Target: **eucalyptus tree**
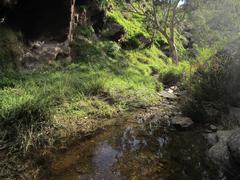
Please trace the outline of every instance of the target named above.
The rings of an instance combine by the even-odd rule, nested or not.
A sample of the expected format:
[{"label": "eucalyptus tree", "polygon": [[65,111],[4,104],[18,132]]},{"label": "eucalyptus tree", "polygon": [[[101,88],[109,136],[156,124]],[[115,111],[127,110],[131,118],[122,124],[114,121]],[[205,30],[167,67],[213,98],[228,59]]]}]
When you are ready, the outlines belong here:
[{"label": "eucalyptus tree", "polygon": [[152,36],[152,41],[154,41],[158,33],[161,33],[166,39],[169,45],[170,49],[170,53],[173,60],[177,65],[179,61],[179,59],[178,52],[175,41],[175,37],[176,31],[181,23],[182,23],[185,17],[186,12],[187,8],[187,4],[186,1],[182,0],[125,0],[126,4],[128,4],[128,9],[135,13],[136,13],[144,17],[147,27]]}]

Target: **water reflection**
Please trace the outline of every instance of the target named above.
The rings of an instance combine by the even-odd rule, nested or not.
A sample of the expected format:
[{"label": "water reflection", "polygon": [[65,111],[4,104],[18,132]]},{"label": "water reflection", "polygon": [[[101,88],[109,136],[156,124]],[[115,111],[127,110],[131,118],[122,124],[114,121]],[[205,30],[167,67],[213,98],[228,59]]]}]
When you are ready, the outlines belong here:
[{"label": "water reflection", "polygon": [[111,167],[112,169],[112,165],[116,162],[118,156],[120,155],[118,151],[114,149],[109,145],[107,141],[102,141],[97,147],[93,157],[93,164],[95,171],[94,170],[95,176],[94,174],[94,179],[103,179],[107,177],[109,179],[118,179],[116,174],[113,173]]},{"label": "water reflection", "polygon": [[[206,143],[200,133],[191,131],[179,132],[172,132],[167,130],[167,128],[163,128],[161,123],[150,122],[142,124],[143,123],[125,123],[120,126],[113,126],[100,135],[84,143],[82,143],[70,153],[62,154],[58,157],[57,162],[67,162],[68,158],[71,158],[72,164],[63,168],[53,174],[52,179],[62,179],[66,180],[85,179],[104,179],[108,180],[123,179],[162,179],[183,180],[208,180],[221,179],[218,170],[206,159],[205,154],[207,147]],[[76,156],[79,158],[72,158]]]}]

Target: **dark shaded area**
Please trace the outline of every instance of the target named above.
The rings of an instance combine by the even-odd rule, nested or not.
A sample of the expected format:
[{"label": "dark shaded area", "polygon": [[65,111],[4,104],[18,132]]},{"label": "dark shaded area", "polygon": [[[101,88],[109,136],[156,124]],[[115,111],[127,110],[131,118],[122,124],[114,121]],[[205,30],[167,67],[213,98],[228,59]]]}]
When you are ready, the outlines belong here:
[{"label": "dark shaded area", "polygon": [[[121,42],[121,47],[126,50],[133,50],[139,48],[150,48],[152,46],[153,42],[150,38],[145,37],[144,34],[140,33],[137,33],[137,34],[130,38],[126,41]],[[123,37],[126,33],[123,27],[122,30],[117,33],[112,37],[115,38],[119,38],[117,42]]]},{"label": "dark shaded area", "polygon": [[222,119],[225,114],[228,114],[231,107],[240,107],[240,52],[240,40],[239,38],[227,44],[220,50],[216,54],[209,58],[208,62],[210,62],[198,67],[197,71],[195,73],[192,77],[191,83],[194,88],[194,91],[192,95],[192,99],[187,103],[184,110],[184,114],[190,117],[195,121],[200,122],[218,122]]},{"label": "dark shaded area", "polygon": [[2,9],[1,13],[6,17],[5,24],[18,31],[21,31],[27,40],[39,39],[43,38],[44,39],[56,40],[61,41],[66,39],[67,37],[68,30],[70,18],[70,0],[43,0],[39,1],[35,0],[19,0],[17,4],[14,7],[6,9]]},{"label": "dark shaded area", "polygon": [[172,56],[171,55],[170,48],[168,43],[161,39],[157,39],[155,45],[168,57]]},{"label": "dark shaded area", "polygon": [[94,11],[94,12],[91,17],[91,21],[93,22],[93,27],[95,31],[97,34],[100,33],[104,26],[106,17],[105,11],[97,10],[99,11]]}]

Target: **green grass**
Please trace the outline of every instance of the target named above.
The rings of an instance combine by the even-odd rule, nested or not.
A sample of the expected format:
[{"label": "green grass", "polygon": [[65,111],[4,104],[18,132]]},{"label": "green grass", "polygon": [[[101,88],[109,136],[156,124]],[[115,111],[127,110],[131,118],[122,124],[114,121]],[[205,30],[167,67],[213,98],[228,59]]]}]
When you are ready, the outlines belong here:
[{"label": "green grass", "polygon": [[115,10],[108,13],[108,16],[114,20],[114,21],[123,26],[127,33],[127,37],[126,38],[132,37],[140,33],[147,37],[149,36],[149,34],[145,29],[144,25],[142,24],[143,18],[144,17],[139,16],[139,15],[126,12],[124,13],[120,12],[120,10]]},{"label": "green grass", "polygon": [[[158,58],[165,56],[154,46],[150,49],[126,51],[120,49],[116,43],[105,41],[96,41],[96,42],[81,40],[76,41],[75,50],[82,53],[71,64],[65,65],[57,63],[53,64],[50,68],[40,72],[26,74],[5,74],[1,76],[0,97],[0,128],[4,129],[6,122],[12,130],[7,132],[7,135],[19,142],[19,139],[24,137],[13,133],[20,126],[21,132],[26,128],[32,130],[32,134],[41,132],[45,127],[36,127],[30,128],[31,122],[43,124],[43,122],[52,126],[70,136],[82,130],[77,128],[79,123],[86,119],[100,119],[111,118],[119,112],[133,108],[157,104],[160,99],[158,93],[162,88],[162,84],[159,80],[159,77],[163,77],[171,71],[176,74],[180,74],[188,67],[187,63],[182,62],[178,67],[171,63],[169,59],[165,57],[165,60]],[[29,142],[25,142],[25,146]]]}]

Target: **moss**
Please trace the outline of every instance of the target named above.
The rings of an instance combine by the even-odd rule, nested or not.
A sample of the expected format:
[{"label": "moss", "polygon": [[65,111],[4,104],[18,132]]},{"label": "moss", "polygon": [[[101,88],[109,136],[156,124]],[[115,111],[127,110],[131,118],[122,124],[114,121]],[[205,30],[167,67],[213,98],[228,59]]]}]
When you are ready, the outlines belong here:
[{"label": "moss", "polygon": [[149,33],[146,30],[142,22],[143,22],[143,18],[142,17],[135,14],[129,13],[121,13],[119,9],[115,9],[107,14],[113,21],[119,24],[124,27],[124,28],[127,33],[125,38],[128,39],[130,39],[140,33],[147,37],[149,37]]}]

